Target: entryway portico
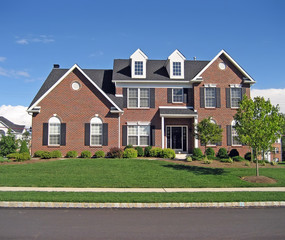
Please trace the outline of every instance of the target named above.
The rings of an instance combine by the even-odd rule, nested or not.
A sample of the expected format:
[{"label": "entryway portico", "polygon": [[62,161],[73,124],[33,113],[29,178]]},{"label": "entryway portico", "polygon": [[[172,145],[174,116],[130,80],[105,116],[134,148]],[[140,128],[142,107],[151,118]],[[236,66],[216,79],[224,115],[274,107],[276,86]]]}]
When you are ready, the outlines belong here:
[{"label": "entryway portico", "polygon": [[187,107],[159,107],[160,111],[161,125],[161,144],[162,148],[169,148],[173,149],[178,153],[187,153],[192,152],[193,148],[198,147],[198,140],[194,136],[194,132],[195,130],[194,125],[198,123],[198,113],[191,108]]}]

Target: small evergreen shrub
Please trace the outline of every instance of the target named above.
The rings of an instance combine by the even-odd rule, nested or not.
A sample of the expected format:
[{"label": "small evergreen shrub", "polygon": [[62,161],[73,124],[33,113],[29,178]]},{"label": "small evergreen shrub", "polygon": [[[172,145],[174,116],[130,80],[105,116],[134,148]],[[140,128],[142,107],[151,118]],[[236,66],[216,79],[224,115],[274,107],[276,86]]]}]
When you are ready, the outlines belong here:
[{"label": "small evergreen shrub", "polygon": [[38,152],[37,150],[34,154],[34,158],[35,157],[41,158],[43,153],[45,152],[40,150]]},{"label": "small evergreen shrub", "polygon": [[165,149],[164,150],[163,148],[161,157],[166,158],[174,159],[176,155],[174,150],[169,148]]},{"label": "small evergreen shrub", "polygon": [[21,146],[19,152],[20,153],[29,153],[29,149],[28,149],[26,141],[22,141]]},{"label": "small evergreen shrub", "polygon": [[133,148],[133,145],[129,144],[126,146],[125,146],[124,150],[128,149],[129,148]]},{"label": "small evergreen shrub", "polygon": [[246,161],[245,164],[245,166],[250,166],[250,162],[248,161]]},{"label": "small evergreen shrub", "polygon": [[224,159],[229,157],[226,149],[224,148],[220,148],[217,154],[217,157],[221,158],[219,159]]},{"label": "small evergreen shrub", "polygon": [[146,148],[145,146],[144,153],[145,158],[146,157],[150,157],[150,151],[152,148],[152,146],[147,146]]},{"label": "small evergreen shrub", "polygon": [[202,160],[203,156],[203,154],[200,148],[194,148],[193,150],[193,154],[192,159],[195,160]]},{"label": "small evergreen shrub", "polygon": [[192,157],[191,156],[187,156],[186,159],[187,162],[192,162]]},{"label": "small evergreen shrub", "polygon": [[239,156],[239,153],[237,149],[232,149],[229,154],[229,157],[234,158],[232,157]]},{"label": "small evergreen shrub", "polygon": [[91,152],[87,150],[83,151],[82,150],[80,157],[83,158],[91,158]]},{"label": "small evergreen shrub", "polygon": [[137,152],[138,157],[143,157],[144,155],[144,151],[142,147],[138,146],[134,149],[138,151]]},{"label": "small evergreen shrub", "polygon": [[117,147],[112,147],[114,148],[111,148],[107,155],[108,157],[113,158],[122,158],[123,156],[123,150]]},{"label": "small evergreen shrub", "polygon": [[6,156],[8,159],[16,159],[19,154],[20,153],[11,153]]},{"label": "small evergreen shrub", "polygon": [[150,153],[149,153],[151,157],[161,157],[162,155],[162,149],[158,147],[153,147],[155,148],[150,149]]},{"label": "small evergreen shrub", "polygon": [[77,151],[68,151],[66,154],[66,158],[76,158],[78,155]]},{"label": "small evergreen shrub", "polygon": [[251,152],[247,152],[244,156],[245,159],[249,161],[251,160]]},{"label": "small evergreen shrub", "polygon": [[51,153],[47,151],[43,151],[41,155],[41,158],[44,159],[48,159],[52,158],[52,157]]},{"label": "small evergreen shrub", "polygon": [[232,158],[223,158],[219,160],[221,161],[219,162],[228,163],[233,163],[233,162]]},{"label": "small evergreen shrub", "polygon": [[101,150],[97,150],[99,151],[96,151],[94,155],[96,159],[97,158],[104,158],[105,156],[105,152]]},{"label": "small evergreen shrub", "polygon": [[62,153],[58,150],[55,150],[51,152],[52,159],[53,158],[61,158],[62,157]]},{"label": "small evergreen shrub", "polygon": [[22,152],[24,153],[20,153],[16,156],[16,160],[19,161],[24,161],[32,159],[31,158],[30,154],[26,152]]},{"label": "small evergreen shrub", "polygon": [[239,156],[235,156],[231,159],[233,159],[233,161],[238,162],[245,161],[245,159],[243,157]]},{"label": "small evergreen shrub", "polygon": [[203,163],[206,164],[211,164],[212,162],[212,160],[210,160],[206,159],[208,160],[203,160]]},{"label": "small evergreen shrub", "polygon": [[206,149],[205,154],[205,155],[210,156],[215,156],[215,152],[213,148],[210,147]]},{"label": "small evergreen shrub", "polygon": [[123,157],[126,158],[137,158],[137,150],[136,150],[133,148],[128,148],[124,150]]},{"label": "small evergreen shrub", "polygon": [[269,163],[273,166],[279,165],[278,164],[278,163],[274,161],[272,161]]},{"label": "small evergreen shrub", "polygon": [[210,160],[220,160],[218,157],[214,156],[207,155],[209,156],[206,157]]}]

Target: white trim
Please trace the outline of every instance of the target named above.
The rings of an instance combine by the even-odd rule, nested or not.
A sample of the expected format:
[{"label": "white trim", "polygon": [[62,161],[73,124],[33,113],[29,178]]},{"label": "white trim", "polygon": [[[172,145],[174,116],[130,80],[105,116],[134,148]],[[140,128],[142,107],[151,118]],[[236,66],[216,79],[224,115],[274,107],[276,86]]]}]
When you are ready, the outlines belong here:
[{"label": "white trim", "polygon": [[64,79],[76,68],[89,80],[91,84],[97,88],[102,95],[114,105],[118,110],[122,111],[106,94],[102,89],[97,86],[97,84],[92,81],[85,73],[77,64],[74,64],[57,82],[36,101],[27,111],[30,111],[32,109],[44,98]]},{"label": "white trim", "polygon": [[197,114],[160,114],[160,117],[173,118],[191,118],[197,116]]},{"label": "white trim", "polygon": [[250,80],[250,81],[246,83],[255,83],[254,79],[234,60],[226,51],[222,49],[205,67],[190,81],[194,81],[197,80],[200,76],[201,78],[202,73],[204,73],[215,60],[223,54],[224,54],[229,61],[236,67],[237,67],[240,72]]},{"label": "white trim", "polygon": [[[127,128],[127,145],[129,145],[129,136],[137,136],[138,140],[138,145],[132,145],[135,146],[139,146],[143,147],[150,146],[151,136],[151,126],[149,125],[142,125],[136,124],[138,125],[128,125]],[[140,131],[139,127],[141,126],[147,126],[149,131],[148,132],[148,144],[150,145],[140,145],[140,138],[141,136],[143,137],[147,135],[140,135]],[[137,126],[137,135],[129,135],[129,131],[128,126]]]},{"label": "white trim", "polygon": [[142,80],[138,80],[134,78],[135,79],[129,80],[112,80],[112,82],[117,83],[159,83],[163,84],[168,83],[189,83],[187,84],[191,83],[190,80]]},{"label": "white trim", "polygon": [[[166,129],[166,133],[167,131],[167,127],[171,127],[169,128],[176,127],[180,127],[181,129],[181,141],[182,149],[173,149],[172,146],[172,131],[171,129],[170,136],[170,144],[171,146],[166,145],[168,146],[165,147],[170,148],[177,151],[181,150],[182,153],[183,151],[183,127],[186,127],[186,151],[184,152],[188,152],[188,143],[189,145],[188,138],[188,126],[186,125],[166,125],[165,127]],[[166,137],[167,139],[167,134]]]},{"label": "white trim", "polygon": [[[172,103],[183,103],[184,101],[184,89],[183,88],[175,87],[177,88],[172,88]],[[182,101],[180,102],[175,102],[173,96],[174,98],[173,90],[176,89],[181,89],[182,91]]]},{"label": "white trim", "polygon": [[164,139],[165,141],[164,136],[164,132],[165,128],[164,121],[164,117],[161,117],[161,136],[162,140],[161,145],[162,145],[162,149],[164,149]]},{"label": "white trim", "polygon": [[230,88],[242,88],[242,85],[240,84],[230,84],[230,86],[229,84]]},{"label": "white trim", "polygon": [[217,87],[217,84],[204,84],[204,87],[211,88],[212,87],[213,88]]},{"label": "white trim", "polygon": [[160,109],[169,109],[167,108],[172,109],[193,109],[193,107],[187,106],[159,106]]},{"label": "white trim", "polygon": [[127,122],[127,125],[132,126],[133,125],[146,126],[151,125],[151,122],[147,122],[137,121],[131,121]]},{"label": "white trim", "polygon": [[[61,136],[62,132],[61,134],[61,121],[58,117],[53,115],[53,116],[49,118],[48,123],[48,146],[60,146]],[[59,144],[50,144],[50,135],[51,135],[50,131],[51,127],[50,129],[50,124],[59,124],[59,134],[51,134],[54,135],[59,135]],[[58,121],[53,121],[56,119]]]},{"label": "white trim", "polygon": [[161,81],[154,83],[156,82],[144,82],[138,81],[138,83],[135,79],[135,81],[123,82],[117,83],[115,82],[116,87],[127,88],[145,88],[146,86],[146,85],[150,88],[173,88],[177,87],[186,88],[193,88],[192,84],[189,81],[181,83],[177,82],[173,82],[169,83],[168,81]]},{"label": "white trim", "polygon": [[[102,120],[101,123],[92,123],[92,119],[97,118],[101,120],[99,117],[95,117],[91,119],[90,124],[90,146],[95,147],[99,146],[103,146],[103,133],[104,135],[103,130],[103,124]],[[92,135],[92,124],[100,125],[101,129],[101,133],[100,135],[98,134],[94,134]],[[101,142],[101,144],[92,144],[92,136],[96,136],[100,136]]]},{"label": "white trim", "polygon": [[[195,136],[197,134],[197,130],[196,126],[198,123],[198,116],[195,116],[194,119],[194,128]],[[198,138],[197,139],[194,135],[194,148],[198,148],[199,147],[199,143]]]},{"label": "white trim", "polygon": [[121,147],[120,142],[121,138],[120,140],[121,136],[121,131],[120,120],[120,116],[119,114],[118,121],[118,148],[120,148]]},{"label": "white trim", "polygon": [[115,94],[116,97],[123,97],[123,94]]}]

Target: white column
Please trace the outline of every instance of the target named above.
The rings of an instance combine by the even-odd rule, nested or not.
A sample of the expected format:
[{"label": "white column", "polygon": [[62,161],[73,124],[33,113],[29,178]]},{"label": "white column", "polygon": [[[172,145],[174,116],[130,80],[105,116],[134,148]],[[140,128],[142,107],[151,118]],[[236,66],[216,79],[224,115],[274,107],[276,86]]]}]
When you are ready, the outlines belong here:
[{"label": "white column", "polygon": [[[198,123],[198,116],[194,117],[194,130],[195,128],[194,133],[196,134],[197,133],[196,126]],[[194,148],[198,148],[198,140],[194,134]]]},{"label": "white column", "polygon": [[121,132],[120,125],[120,114],[119,112],[118,123],[118,148],[122,147],[121,146],[120,143]]},{"label": "white column", "polygon": [[161,138],[162,136],[161,144],[163,150],[164,148],[164,117],[161,117]]}]

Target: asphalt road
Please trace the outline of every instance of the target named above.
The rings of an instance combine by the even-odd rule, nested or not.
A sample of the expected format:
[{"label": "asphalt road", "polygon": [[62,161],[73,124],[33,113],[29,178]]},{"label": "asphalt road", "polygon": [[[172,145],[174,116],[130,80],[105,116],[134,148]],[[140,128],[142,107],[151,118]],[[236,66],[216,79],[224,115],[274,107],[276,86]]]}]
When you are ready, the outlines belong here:
[{"label": "asphalt road", "polygon": [[2,208],[0,211],[0,240],[9,239],[70,239],[122,239],[126,240],[130,239],[134,240],[139,239],[169,239],[173,240],[182,239],[256,239],[261,240],[266,239],[285,239],[285,208],[233,209],[14,209]]}]

